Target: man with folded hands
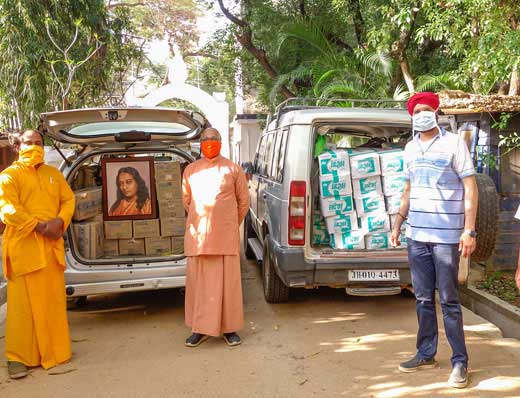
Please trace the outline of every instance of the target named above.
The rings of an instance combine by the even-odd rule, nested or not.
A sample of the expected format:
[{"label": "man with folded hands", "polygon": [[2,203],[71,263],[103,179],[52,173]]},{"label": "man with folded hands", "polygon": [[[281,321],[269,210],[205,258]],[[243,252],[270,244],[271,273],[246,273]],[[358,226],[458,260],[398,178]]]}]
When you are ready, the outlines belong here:
[{"label": "man with folded hands", "polygon": [[8,372],[11,378],[23,378],[29,373],[27,367],[41,366],[47,369],[69,360],[71,356],[71,349],[66,309],[65,283],[64,279],[65,257],[63,235],[71,220],[75,207],[74,194],[59,170],[44,163],[43,137],[39,131],[28,130],[11,136],[11,142],[19,158],[0,174],[0,218],[6,226],[2,243],[3,272],[7,279],[7,297],[8,301],[5,344],[8,363]]}]

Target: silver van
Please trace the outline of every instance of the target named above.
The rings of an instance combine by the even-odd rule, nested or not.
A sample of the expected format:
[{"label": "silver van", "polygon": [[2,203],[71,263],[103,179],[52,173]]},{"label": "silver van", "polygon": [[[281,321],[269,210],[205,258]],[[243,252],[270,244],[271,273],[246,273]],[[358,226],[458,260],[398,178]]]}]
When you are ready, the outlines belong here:
[{"label": "silver van", "polygon": [[[83,167],[94,172],[96,185],[103,186],[100,171],[101,159],[108,157],[132,157],[147,156],[166,161],[174,160],[184,166],[195,160],[189,149],[189,141],[197,139],[201,132],[208,124],[204,116],[196,112],[166,108],[99,108],[97,109],[82,109],[45,113],[41,115],[41,129],[46,137],[56,143],[68,144],[74,151],[65,158],[60,169],[71,186],[75,184],[79,172]],[[185,286],[186,259],[182,252],[166,256],[117,256],[113,258],[87,259],[80,254],[76,242],[73,229],[69,228],[65,237],[67,267],[65,273],[67,295],[72,298],[83,298],[89,295],[180,287]]]},{"label": "silver van", "polygon": [[[321,286],[345,288],[347,293],[353,295],[379,295],[396,294],[411,287],[411,277],[405,248],[374,250],[340,250],[312,242],[312,228],[317,210],[319,213],[318,164],[314,157],[314,148],[318,135],[327,136],[342,148],[351,149],[364,147],[387,148],[403,148],[411,137],[411,120],[406,110],[393,108],[331,107],[309,105],[300,99],[290,99],[278,106],[275,115],[268,118],[267,125],[260,139],[254,161],[242,164],[249,179],[251,206],[244,225],[244,249],[246,257],[261,262],[264,294],[268,302],[283,302],[289,300],[290,288],[315,288]],[[478,247],[473,256],[474,260],[485,261],[492,253],[496,236],[496,221],[498,217],[498,198],[495,185],[489,176],[478,174],[477,179],[479,190],[479,213],[477,219]],[[457,121],[453,117],[442,116],[438,122],[452,131],[457,131]],[[460,266],[466,273],[460,278],[464,283],[468,267]]]}]

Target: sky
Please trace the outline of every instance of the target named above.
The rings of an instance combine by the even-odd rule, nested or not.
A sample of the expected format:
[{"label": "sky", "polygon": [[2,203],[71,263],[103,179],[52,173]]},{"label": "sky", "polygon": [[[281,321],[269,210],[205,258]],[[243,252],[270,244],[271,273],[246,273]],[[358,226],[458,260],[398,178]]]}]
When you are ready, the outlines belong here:
[{"label": "sky", "polygon": [[[205,10],[203,14],[197,19],[197,25],[200,35],[199,48],[203,47],[209,40],[213,34],[215,32],[226,25],[227,19],[223,16],[218,14],[215,9],[210,10]],[[165,63],[168,57],[168,46],[166,40],[160,40],[154,39],[150,44],[147,53],[151,60],[157,63]]]}]

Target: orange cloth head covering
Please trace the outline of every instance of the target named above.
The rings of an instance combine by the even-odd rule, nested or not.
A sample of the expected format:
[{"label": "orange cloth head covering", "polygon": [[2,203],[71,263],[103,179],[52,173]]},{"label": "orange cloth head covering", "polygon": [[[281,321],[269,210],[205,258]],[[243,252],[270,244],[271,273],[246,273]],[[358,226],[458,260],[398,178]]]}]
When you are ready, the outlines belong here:
[{"label": "orange cloth head covering", "polygon": [[440,103],[439,97],[436,93],[430,92],[420,92],[415,94],[408,100],[407,105],[408,113],[413,116],[413,111],[416,105],[419,104],[427,105],[431,107],[436,111],[439,107]]}]

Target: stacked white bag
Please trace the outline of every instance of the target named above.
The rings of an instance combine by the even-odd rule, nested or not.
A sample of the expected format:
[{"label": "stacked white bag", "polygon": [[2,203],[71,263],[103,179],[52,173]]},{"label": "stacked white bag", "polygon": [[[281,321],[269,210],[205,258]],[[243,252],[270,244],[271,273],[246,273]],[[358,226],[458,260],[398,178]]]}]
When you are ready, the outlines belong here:
[{"label": "stacked white bag", "polygon": [[[404,152],[399,149],[394,150],[389,150],[380,152],[380,157],[382,177],[383,192],[384,192],[388,213],[390,216],[390,226],[393,228],[400,206],[401,198],[405,183],[406,182],[404,174]],[[401,247],[405,247],[405,241],[404,236],[401,236]],[[405,223],[403,223],[401,229],[405,229]]]},{"label": "stacked white bag", "polygon": [[379,155],[375,150],[365,150],[354,150],[351,159],[352,181],[356,206],[360,221],[361,229],[364,235],[365,245],[366,249],[370,249],[384,248],[381,242],[389,241],[390,222],[387,214],[383,192],[383,187],[381,179],[381,171]]},{"label": "stacked white bag", "polygon": [[[321,214],[313,217],[313,244],[329,244],[332,248],[349,250],[364,249],[391,249],[390,241],[391,231],[398,210],[405,181],[404,174],[403,150],[387,150],[383,151],[370,149],[331,149],[318,156]],[[401,241],[405,245],[403,235]]]},{"label": "stacked white bag", "polygon": [[320,179],[320,200],[322,212],[329,235],[331,247],[345,249],[357,249],[364,248],[363,236],[359,231],[357,215],[354,206],[350,173],[350,169],[349,154],[347,150],[335,149],[327,151],[318,156]]}]

